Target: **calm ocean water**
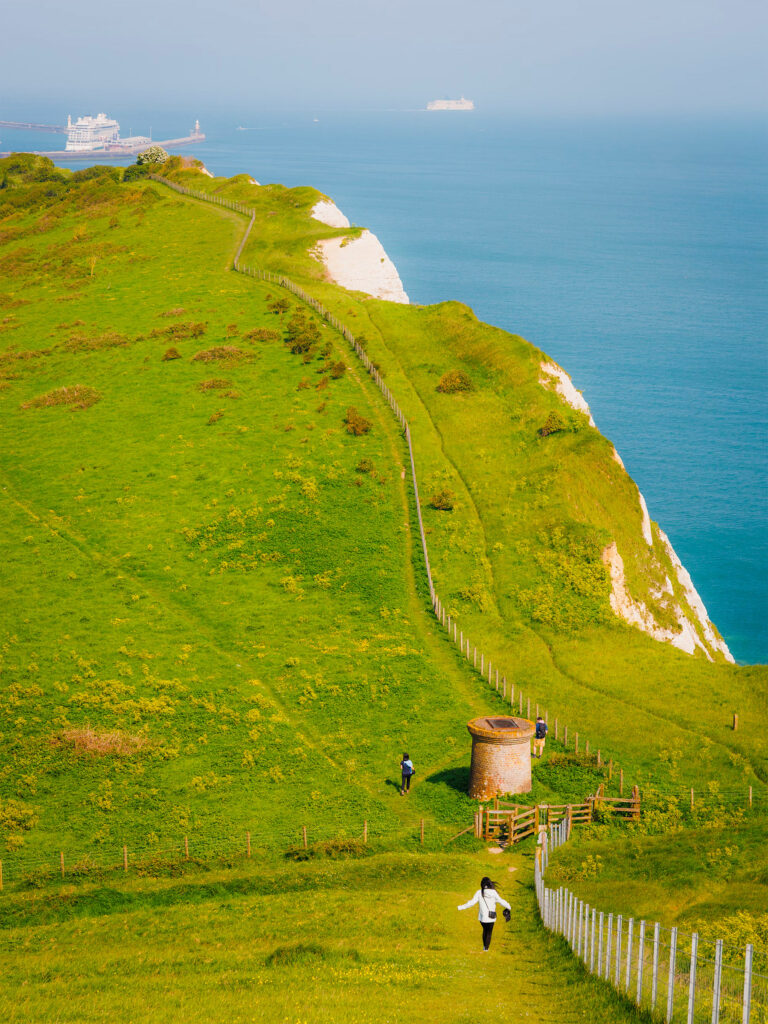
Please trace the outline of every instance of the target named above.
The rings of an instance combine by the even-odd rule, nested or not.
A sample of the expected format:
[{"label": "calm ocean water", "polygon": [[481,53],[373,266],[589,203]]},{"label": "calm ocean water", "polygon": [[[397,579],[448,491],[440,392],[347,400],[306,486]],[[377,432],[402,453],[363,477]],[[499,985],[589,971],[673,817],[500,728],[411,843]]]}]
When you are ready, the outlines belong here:
[{"label": "calm ocean water", "polygon": [[[563,365],[590,403],[597,425],[614,443],[647,500],[652,518],[666,531],[738,662],[768,662],[768,542],[765,525],[768,497],[768,350],[766,346],[768,241],[767,138],[760,124],[644,121],[517,121],[474,114],[431,114],[413,112],[270,119],[240,114],[240,123],[254,131],[236,131],[238,120],[202,119],[209,140],[193,150],[215,174],[251,173],[261,183],[311,184],[332,196],[351,221],[372,228],[395,262],[412,301],[430,303],[452,298],[469,303],[481,318],[527,337]],[[8,136],[3,143],[31,148],[31,137]],[[41,148],[55,137],[34,139]]]}]

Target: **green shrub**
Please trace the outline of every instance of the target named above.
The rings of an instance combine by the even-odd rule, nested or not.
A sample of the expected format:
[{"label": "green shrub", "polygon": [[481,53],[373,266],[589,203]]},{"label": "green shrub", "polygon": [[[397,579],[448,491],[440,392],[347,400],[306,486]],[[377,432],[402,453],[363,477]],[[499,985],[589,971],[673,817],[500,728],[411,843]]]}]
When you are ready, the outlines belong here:
[{"label": "green shrub", "polygon": [[330,367],[330,376],[334,379],[340,379],[346,371],[347,367],[342,361],[338,361]]},{"label": "green shrub", "polygon": [[451,370],[443,374],[437,386],[437,391],[448,394],[473,390],[474,386],[470,377],[464,370]]},{"label": "green shrub", "polygon": [[545,437],[555,433],[567,430],[567,424],[561,415],[556,411],[549,412],[549,414],[543,426],[538,431],[539,436]]},{"label": "green shrub", "polygon": [[139,180],[146,178],[151,171],[151,166],[147,164],[142,165],[134,164],[124,169],[122,181],[127,184]]},{"label": "green shrub", "polygon": [[250,341],[277,341],[280,336],[278,332],[268,328],[261,327],[250,330],[244,333],[243,338]]},{"label": "green shrub", "polygon": [[372,460],[368,458],[362,458],[358,463],[355,470],[359,473],[372,473],[374,470],[374,464]]},{"label": "green shrub", "polygon": [[448,488],[445,488],[433,494],[430,500],[430,506],[434,509],[444,511],[452,511],[454,508],[455,495],[453,491]]},{"label": "green shrub", "polygon": [[364,857],[369,854],[369,849],[361,840],[353,839],[336,839],[312,844],[307,847],[297,846],[289,848],[285,853],[285,858],[294,861],[306,861],[316,859],[336,859]]},{"label": "green shrub", "polygon": [[93,165],[93,166],[75,171],[72,176],[72,182],[81,182],[96,179],[110,179],[113,181],[118,182],[123,179],[123,168],[107,165]]},{"label": "green shrub", "polygon": [[317,324],[312,320],[308,320],[301,311],[296,311],[291,318],[286,329],[286,343],[292,353],[297,354],[307,355],[313,352],[316,346],[320,341],[320,334]]},{"label": "green shrub", "polygon": [[348,433],[358,436],[369,433],[372,426],[371,422],[361,415],[354,406],[348,407],[344,421]]}]

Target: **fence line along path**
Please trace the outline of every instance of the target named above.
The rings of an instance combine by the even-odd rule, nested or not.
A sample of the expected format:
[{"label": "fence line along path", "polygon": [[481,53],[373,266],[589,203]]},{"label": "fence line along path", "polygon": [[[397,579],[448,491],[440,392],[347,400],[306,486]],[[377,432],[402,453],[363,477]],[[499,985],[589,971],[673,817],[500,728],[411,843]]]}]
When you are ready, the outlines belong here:
[{"label": "fence line along path", "polygon": [[727,944],[722,940],[704,940],[697,934],[663,926],[658,922],[639,921],[592,906],[565,887],[549,888],[544,880],[552,853],[571,839],[571,821],[567,818],[550,825],[542,846],[537,849],[534,875],[538,908],[544,928],[563,937],[588,971],[607,982],[630,1001],[668,1024],[679,1021],[693,1024],[762,1024],[768,1019],[768,955],[748,943],[743,951]]}]

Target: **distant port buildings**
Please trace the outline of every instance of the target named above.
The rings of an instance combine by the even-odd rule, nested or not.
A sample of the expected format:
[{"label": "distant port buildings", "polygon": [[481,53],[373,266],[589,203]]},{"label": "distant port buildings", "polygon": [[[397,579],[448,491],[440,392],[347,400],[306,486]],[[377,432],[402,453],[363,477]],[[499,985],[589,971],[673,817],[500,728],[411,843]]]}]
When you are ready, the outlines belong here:
[{"label": "distant port buildings", "polygon": [[475,109],[474,102],[462,96],[460,99],[454,100],[449,99],[435,100],[428,103],[426,110],[431,111],[471,111]]},{"label": "distant port buildings", "polygon": [[[0,127],[24,130],[44,131],[67,134],[67,141],[64,150],[39,152],[38,156],[65,157],[70,159],[87,158],[95,154],[117,156],[138,152],[153,142],[150,136],[132,136],[121,138],[119,122],[102,112],[94,116],[82,116],[74,121],[68,117],[66,126],[59,126],[0,121]],[[205,136],[201,131],[197,119],[189,136],[159,141],[156,143],[166,148],[191,144],[205,140]]]}]

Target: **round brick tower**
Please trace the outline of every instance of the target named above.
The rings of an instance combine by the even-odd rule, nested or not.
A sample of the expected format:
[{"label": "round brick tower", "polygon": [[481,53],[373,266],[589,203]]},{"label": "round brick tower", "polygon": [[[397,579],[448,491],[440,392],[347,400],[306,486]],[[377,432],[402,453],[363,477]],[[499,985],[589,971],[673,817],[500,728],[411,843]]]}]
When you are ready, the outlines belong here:
[{"label": "round brick tower", "polygon": [[469,796],[482,802],[491,799],[500,794],[528,793],[531,789],[531,760],[530,745],[535,729],[534,723],[518,717],[493,716],[474,719],[468,723],[468,729],[472,737],[472,751]]}]

